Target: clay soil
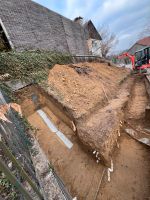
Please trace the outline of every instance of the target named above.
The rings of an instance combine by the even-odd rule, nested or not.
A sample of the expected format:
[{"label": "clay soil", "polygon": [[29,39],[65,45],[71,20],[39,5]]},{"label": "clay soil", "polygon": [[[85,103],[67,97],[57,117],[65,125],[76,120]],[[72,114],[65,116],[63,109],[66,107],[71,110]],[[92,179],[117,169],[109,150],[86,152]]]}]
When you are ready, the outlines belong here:
[{"label": "clay soil", "polygon": [[[114,172],[111,176],[111,181],[109,184],[105,179],[105,183],[102,184],[97,200],[101,199],[102,200],[150,200],[150,149],[146,146],[140,143],[129,136],[122,130],[120,141],[120,147],[113,156],[114,158]],[[143,79],[137,77],[133,88],[132,93],[126,112],[126,120],[129,120],[132,125],[138,127],[144,127],[139,122],[140,118],[143,122],[145,108],[148,102],[147,96]]]},{"label": "clay soil", "polygon": [[132,91],[132,97],[130,99],[127,110],[126,116],[126,120],[130,121],[134,120],[135,121],[141,119],[139,120],[144,119],[145,115],[145,108],[147,104],[148,106],[148,100],[149,102],[147,95],[144,83],[144,81],[143,77],[137,77],[135,81],[135,84]]},{"label": "clay soil", "polygon": [[[39,99],[41,102],[36,102],[44,111],[53,122],[66,136],[73,143],[73,147],[69,150],[54,133],[53,134],[43,121],[36,111],[36,107],[33,102],[33,100],[37,94],[33,87],[29,87],[19,92],[18,97],[20,101],[23,112],[28,118],[29,122],[37,129],[36,137],[40,145],[49,159],[49,160],[54,167],[58,174],[63,180],[72,196],[77,196],[79,200],[81,199],[91,200],[95,198],[103,173],[104,167],[101,163],[97,164],[95,156],[85,148],[73,131],[64,123],[58,118],[55,107],[55,112],[52,112],[50,108],[44,104],[43,98],[39,91]],[[89,114],[96,108],[100,109],[103,106],[108,104],[108,101],[115,97],[121,86],[121,84],[128,75],[129,71],[115,67],[111,67],[106,64],[94,63],[82,63],[75,65],[55,65],[53,69],[50,72],[48,82],[49,86],[47,91],[52,95],[63,105],[70,109],[72,114],[76,118],[80,117],[85,114]]]},{"label": "clay soil", "polygon": [[[111,182],[108,184],[106,169],[101,163],[97,164],[93,154],[86,149],[72,130],[53,112],[52,112],[48,106],[42,105],[42,109],[53,122],[65,135],[73,144],[72,148],[68,149],[56,135],[50,131],[50,130],[35,110],[31,97],[29,100],[25,98],[24,102],[20,101],[22,105],[28,104],[28,108],[33,108],[31,113],[27,115],[29,121],[36,129],[37,127],[36,137],[40,145],[58,174],[63,180],[72,196],[77,196],[77,199],[82,200],[148,200],[150,196],[150,155],[149,157],[150,150],[145,146],[130,138],[122,129],[121,136],[119,140],[120,148],[115,150],[113,155],[114,171],[111,175]],[[129,73],[127,70],[108,66],[106,64],[94,63],[81,63],[74,65],[64,65],[66,66],[57,65],[50,71],[48,81],[49,85],[48,90],[49,94],[55,97],[63,105],[67,107],[75,119],[86,115],[90,116],[90,113],[94,114],[98,110],[94,108],[100,109],[107,105],[114,98],[119,99],[116,95],[119,90],[126,91],[124,87],[122,88],[122,83]],[[139,120],[144,118],[144,111],[148,101],[145,89],[143,79],[136,79],[136,81],[130,96],[130,100],[125,112],[126,120],[130,120],[133,125],[139,125]],[[100,188],[99,187],[104,170],[105,169],[104,179]],[[130,82],[126,81],[125,85]],[[116,100],[114,103],[116,108]]]},{"label": "clay soil", "polygon": [[48,107],[41,108],[47,115],[55,124],[67,137],[73,143],[73,147],[69,150],[56,135],[56,134],[50,131],[50,130],[41,118],[36,112],[29,116],[28,119],[32,126],[38,129],[36,133],[36,137],[40,145],[44,152],[47,156],[51,164],[64,182],[68,190],[73,197],[77,196],[79,200],[85,199],[90,200],[94,199],[98,186],[100,180],[103,174],[104,166],[96,163],[96,159],[92,158],[86,150],[84,149],[71,129],[62,122],[52,113]]},{"label": "clay soil", "polygon": [[55,98],[69,109],[74,118],[78,118],[90,112],[97,106],[102,107],[107,104],[108,100],[113,98],[118,90],[120,85],[130,72],[125,69],[116,67],[108,66],[107,64],[97,63],[91,62],[93,63],[84,62],[86,63],[80,63],[73,65],[55,65],[52,70],[50,70],[48,79],[48,83],[49,87],[48,90],[49,94],[55,96]]}]

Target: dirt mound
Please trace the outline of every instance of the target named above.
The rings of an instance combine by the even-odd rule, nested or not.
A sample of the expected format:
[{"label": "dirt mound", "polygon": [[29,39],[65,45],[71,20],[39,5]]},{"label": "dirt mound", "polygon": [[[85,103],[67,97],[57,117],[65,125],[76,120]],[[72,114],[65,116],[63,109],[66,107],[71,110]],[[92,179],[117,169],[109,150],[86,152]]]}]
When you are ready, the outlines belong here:
[{"label": "dirt mound", "polygon": [[55,65],[51,71],[50,69],[48,80],[48,93],[53,96],[70,111],[71,115],[76,119],[89,113],[96,107],[102,107],[108,103],[108,99],[112,99],[115,95],[118,89],[120,84],[126,77],[129,73],[129,71],[125,69],[114,67],[108,66],[107,64],[97,63],[90,63],[86,62],[84,63],[80,63],[73,65]]},{"label": "dirt mound", "polygon": [[117,97],[111,100],[110,100],[108,105],[101,109],[99,109],[88,117],[89,118],[81,119],[77,122],[77,125],[78,135],[80,139],[87,147],[93,151],[99,152],[98,153],[100,158],[106,165],[110,166],[112,154],[114,147],[117,146],[117,142],[120,131],[120,127],[122,123],[123,115],[123,110],[127,103],[131,86],[133,83],[133,79],[129,79],[123,86],[119,91]]},{"label": "dirt mound", "polygon": [[118,137],[118,132],[120,124],[120,115],[121,109],[127,100],[129,95],[127,87],[121,90],[122,84],[128,75],[129,71],[125,69],[116,67],[109,66],[105,63],[90,63],[86,62],[82,63],[67,65],[55,65],[53,69],[50,71],[48,79],[48,93],[52,96],[59,102],[63,105],[72,117],[77,127],[77,132],[78,136],[81,141],[91,152],[96,150],[99,154],[101,159],[109,166],[110,164],[111,154]]}]

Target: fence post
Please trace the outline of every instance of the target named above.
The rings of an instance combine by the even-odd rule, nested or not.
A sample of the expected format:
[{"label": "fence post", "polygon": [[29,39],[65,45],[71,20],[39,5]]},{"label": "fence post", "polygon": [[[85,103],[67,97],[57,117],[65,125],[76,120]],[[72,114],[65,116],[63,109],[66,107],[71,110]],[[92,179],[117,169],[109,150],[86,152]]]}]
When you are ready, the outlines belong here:
[{"label": "fence post", "polygon": [[39,197],[41,200],[42,200],[44,199],[42,195],[37,187],[33,182],[28,175],[24,170],[23,168],[16,159],[11,152],[7,147],[2,141],[1,136],[0,139],[0,146],[3,150],[4,152],[10,159],[16,167],[20,172],[20,176],[21,174],[27,181],[30,185],[34,191]]},{"label": "fence post", "polygon": [[27,200],[33,200],[29,193],[25,190],[23,185],[20,183],[12,173],[1,159],[0,160],[0,170],[4,172],[9,181],[22,193]]}]

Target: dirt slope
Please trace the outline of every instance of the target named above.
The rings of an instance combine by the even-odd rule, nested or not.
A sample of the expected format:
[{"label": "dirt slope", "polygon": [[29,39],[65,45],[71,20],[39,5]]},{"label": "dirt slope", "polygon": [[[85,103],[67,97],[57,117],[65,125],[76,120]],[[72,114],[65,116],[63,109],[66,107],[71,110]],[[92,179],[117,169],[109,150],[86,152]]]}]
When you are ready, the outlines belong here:
[{"label": "dirt slope", "polygon": [[[114,164],[114,172],[111,176],[111,183],[106,183],[102,186],[99,194],[97,200],[101,199],[102,200],[150,200],[150,148],[140,143],[129,136],[122,130],[121,136],[120,143],[120,149],[117,149],[113,156]],[[145,88],[144,81],[141,77],[136,77],[135,83],[132,91],[130,100],[129,101],[126,112],[126,120],[134,127],[139,130],[145,127],[143,122],[145,109],[148,102],[148,98],[147,97]]]},{"label": "dirt slope", "polygon": [[81,63],[74,65],[55,65],[53,69],[49,71],[48,86],[48,90],[49,94],[53,95],[60,102],[67,107],[70,111],[74,118],[78,118],[86,114],[98,105],[102,107],[107,103],[107,98],[111,99],[116,93],[118,89],[120,84],[129,73],[129,71],[125,69],[114,67],[109,66],[106,64],[96,63],[92,63],[84,62],[86,63]]}]

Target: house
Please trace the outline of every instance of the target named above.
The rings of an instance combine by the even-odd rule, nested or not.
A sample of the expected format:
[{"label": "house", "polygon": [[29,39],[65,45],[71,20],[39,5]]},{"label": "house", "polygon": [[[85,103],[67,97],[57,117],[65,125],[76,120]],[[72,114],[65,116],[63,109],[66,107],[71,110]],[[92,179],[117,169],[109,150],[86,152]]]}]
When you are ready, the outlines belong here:
[{"label": "house", "polygon": [[84,24],[84,29],[85,27],[88,31],[88,46],[90,54],[102,57],[101,48],[101,41],[102,39],[99,33],[95,27],[92,21],[90,20]]},{"label": "house", "polygon": [[[20,0],[8,0],[4,1],[0,1],[0,9],[1,27],[5,27],[5,33],[11,41],[11,47],[17,50],[33,49],[54,50],[65,52],[69,52],[74,53],[78,52],[78,46],[81,52],[86,52],[87,48],[85,46],[86,40],[82,39],[80,47],[78,41],[74,41],[71,27],[75,27],[73,28],[79,31],[77,32],[85,35],[84,30],[79,26],[75,24],[70,20],[65,18],[60,15],[41,6],[35,3],[30,0],[18,1]],[[77,31],[74,31],[74,35],[76,35]],[[66,28],[66,34],[64,33]],[[78,39],[81,40],[81,38]]]},{"label": "house", "polygon": [[2,40],[5,40],[4,44],[8,44],[8,47],[17,51],[30,50],[37,50],[35,49],[43,50],[47,50],[56,51],[73,54],[83,54],[81,55],[89,54],[89,51],[87,43],[88,37],[88,31],[84,27],[77,23],[67,18],[36,3],[30,0],[0,0],[0,29],[2,33]]},{"label": "house", "polygon": [[144,48],[145,47],[150,46],[150,36],[146,37],[145,37],[137,41],[128,51],[128,53],[132,54],[132,55],[137,51]]},{"label": "house", "polygon": [[84,27],[84,28],[87,32],[88,34],[87,43],[89,51],[89,54],[96,56],[98,56],[102,57],[101,48],[101,41],[102,39],[99,33],[91,20],[90,20],[85,23],[84,24],[83,19],[81,16],[74,18],[74,23],[75,21],[78,25],[79,24]]}]

